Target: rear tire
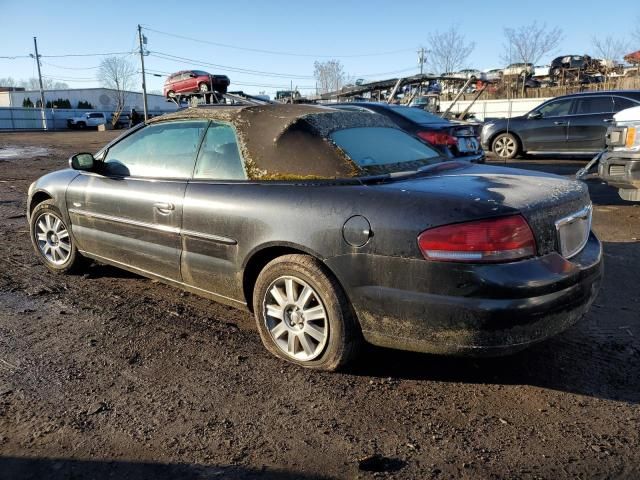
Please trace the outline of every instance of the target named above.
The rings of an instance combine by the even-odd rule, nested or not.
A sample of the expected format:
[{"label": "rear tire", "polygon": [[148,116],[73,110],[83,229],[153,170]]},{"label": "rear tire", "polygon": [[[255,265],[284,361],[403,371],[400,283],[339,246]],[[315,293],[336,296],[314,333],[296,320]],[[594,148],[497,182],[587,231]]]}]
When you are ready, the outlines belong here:
[{"label": "rear tire", "polygon": [[491,147],[492,152],[501,160],[508,160],[516,158],[518,156],[520,148],[520,144],[516,136],[510,133],[501,133],[493,141]]},{"label": "rear tire", "polygon": [[30,237],[35,250],[47,268],[54,273],[69,273],[78,271],[89,264],[88,260],[80,255],[77,250],[69,228],[65,221],[63,216],[52,200],[47,200],[37,205],[32,212],[30,219]]},{"label": "rear tire", "polygon": [[334,371],[343,367],[357,355],[361,342],[361,333],[351,307],[342,288],[319,261],[309,255],[293,254],[276,258],[266,265],[259,275],[254,288],[253,305],[257,325],[263,344],[273,354],[288,361],[307,368],[328,371]]},{"label": "rear tire", "polygon": [[86,125],[86,123],[84,122],[78,122],[77,125],[78,129],[81,129],[79,130],[85,129]]},{"label": "rear tire", "polygon": [[176,95],[174,91],[171,90],[167,92],[167,97],[168,99],[172,99],[175,98]]}]

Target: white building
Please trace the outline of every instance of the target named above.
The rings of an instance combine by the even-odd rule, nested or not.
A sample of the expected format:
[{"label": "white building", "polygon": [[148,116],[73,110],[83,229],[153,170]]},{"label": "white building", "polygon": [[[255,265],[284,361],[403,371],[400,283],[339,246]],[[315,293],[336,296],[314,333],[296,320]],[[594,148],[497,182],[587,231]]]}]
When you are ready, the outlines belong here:
[{"label": "white building", "polygon": [[[72,109],[76,109],[80,101],[88,102],[92,105],[94,110],[106,113],[112,113],[116,107],[116,90],[104,88],[88,88],[80,89],[45,90],[45,104],[60,99],[69,100]],[[28,91],[0,91],[0,107],[23,107],[24,98],[29,98],[34,106],[40,98],[40,90],[30,90]],[[177,110],[177,106],[172,102],[167,101],[162,95],[147,94],[149,114],[156,115]],[[125,106],[124,111],[129,112],[133,107],[142,114],[143,108],[143,100],[142,93],[127,91],[125,95]]]}]

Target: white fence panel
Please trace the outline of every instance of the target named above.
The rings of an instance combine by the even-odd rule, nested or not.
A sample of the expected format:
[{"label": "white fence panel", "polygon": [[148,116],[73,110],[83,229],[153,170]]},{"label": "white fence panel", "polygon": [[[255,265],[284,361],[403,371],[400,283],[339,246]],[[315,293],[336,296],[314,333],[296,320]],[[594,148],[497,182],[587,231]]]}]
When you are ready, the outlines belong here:
[{"label": "white fence panel", "polygon": [[[550,98],[536,98],[534,99],[514,99],[508,100],[504,99],[498,100],[480,100],[474,103],[470,110],[478,120],[484,121],[485,119],[500,118],[509,118],[525,114]],[[465,110],[472,101],[459,101],[453,106],[452,113],[459,113]],[[441,101],[441,111],[444,111],[451,105],[452,101]]]}]

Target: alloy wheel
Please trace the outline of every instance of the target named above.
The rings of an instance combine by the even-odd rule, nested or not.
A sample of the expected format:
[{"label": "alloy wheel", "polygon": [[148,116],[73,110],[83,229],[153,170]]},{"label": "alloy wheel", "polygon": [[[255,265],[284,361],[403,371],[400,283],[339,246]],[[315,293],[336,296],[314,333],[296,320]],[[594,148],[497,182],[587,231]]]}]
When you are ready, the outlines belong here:
[{"label": "alloy wheel", "polygon": [[514,140],[509,137],[505,136],[500,138],[496,141],[494,149],[496,154],[503,158],[512,156],[515,153],[517,146]]},{"label": "alloy wheel", "polygon": [[289,358],[300,361],[310,361],[321,355],[329,338],[329,323],[325,308],[317,292],[306,282],[296,277],[290,276],[284,276],[274,280],[267,290],[263,302],[263,312],[265,324],[270,335],[277,347]]},{"label": "alloy wheel", "polygon": [[51,263],[57,265],[61,265],[68,261],[71,254],[71,245],[68,231],[63,221],[56,215],[52,213],[45,213],[36,220],[36,228],[34,233],[37,245],[43,256]]}]

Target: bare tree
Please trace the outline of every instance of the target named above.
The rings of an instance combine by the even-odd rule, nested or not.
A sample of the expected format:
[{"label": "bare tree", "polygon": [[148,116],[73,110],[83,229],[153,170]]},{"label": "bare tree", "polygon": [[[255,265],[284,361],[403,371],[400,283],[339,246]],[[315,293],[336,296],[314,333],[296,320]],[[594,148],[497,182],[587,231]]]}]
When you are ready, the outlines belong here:
[{"label": "bare tree", "polygon": [[328,60],[324,62],[314,61],[314,76],[318,85],[318,93],[326,93],[330,91],[337,91],[344,85],[346,77],[342,63],[338,60]]},{"label": "bare tree", "polygon": [[467,43],[465,36],[458,31],[457,27],[452,26],[444,32],[437,32],[433,33],[428,36],[428,43],[430,47],[426,62],[429,66],[436,74],[451,73],[462,68],[475,47],[475,43],[471,42]]},{"label": "bare tree", "polygon": [[18,86],[18,84],[14,78],[10,77],[3,77],[5,78],[0,78],[0,87],[14,87]]},{"label": "bare tree", "polygon": [[629,43],[623,39],[614,39],[611,35],[604,38],[593,37],[592,41],[593,45],[594,56],[601,60],[601,68],[605,78],[616,68],[617,64],[621,63],[623,55],[629,51]]},{"label": "bare tree", "polygon": [[[0,86],[18,87],[25,88],[25,90],[39,90],[39,82],[37,78],[30,78],[24,81],[24,79],[17,81],[10,77],[6,78],[0,78]],[[48,78],[43,78],[43,88],[46,90],[60,90],[69,88],[68,84]]]},{"label": "bare tree", "polygon": [[506,40],[504,59],[510,63],[519,62],[535,65],[544,55],[549,53],[555,49],[559,44],[563,37],[562,31],[559,27],[548,28],[546,24],[539,25],[535,20],[533,23],[516,28],[505,28],[504,33]]},{"label": "bare tree", "polygon": [[101,84],[106,88],[113,90],[111,97],[115,104],[112,123],[116,124],[126,104],[128,93],[132,88],[134,84],[134,76],[137,72],[132,63],[124,57],[110,57],[103,59],[98,70],[97,77]]}]

